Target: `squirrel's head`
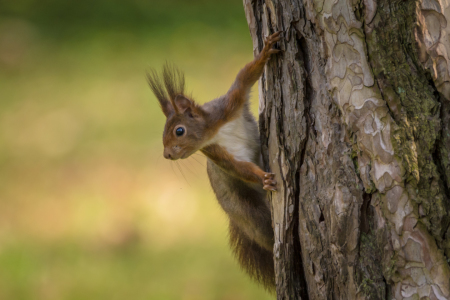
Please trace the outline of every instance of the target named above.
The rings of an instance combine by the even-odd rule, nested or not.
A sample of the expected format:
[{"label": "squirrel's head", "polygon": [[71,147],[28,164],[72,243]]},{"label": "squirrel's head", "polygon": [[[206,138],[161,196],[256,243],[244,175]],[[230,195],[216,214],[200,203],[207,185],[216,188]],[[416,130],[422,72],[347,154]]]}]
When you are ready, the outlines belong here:
[{"label": "squirrel's head", "polygon": [[205,113],[201,107],[196,104],[190,97],[185,96],[184,90],[185,84],[183,73],[176,68],[166,63],[163,68],[162,80],[153,69],[147,75],[149,85],[158,100],[162,110],[167,119],[163,134],[164,158],[173,160],[186,158],[198,150],[203,146],[206,139],[205,133],[206,131]]}]

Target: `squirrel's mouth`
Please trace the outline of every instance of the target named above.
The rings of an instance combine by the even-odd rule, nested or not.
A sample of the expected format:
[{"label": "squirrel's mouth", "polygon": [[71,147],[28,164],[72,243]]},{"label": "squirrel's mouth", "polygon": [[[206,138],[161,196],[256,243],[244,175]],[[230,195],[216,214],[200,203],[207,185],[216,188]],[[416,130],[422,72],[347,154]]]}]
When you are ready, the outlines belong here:
[{"label": "squirrel's mouth", "polygon": [[185,151],[182,155],[181,154],[179,158],[181,159],[185,159],[192,155],[195,151],[196,150],[192,151],[187,151],[189,150]]},{"label": "squirrel's mouth", "polygon": [[177,156],[172,155],[167,159],[169,159],[173,161],[180,159],[184,159],[188,157],[189,155],[188,156],[186,152],[180,155],[175,155]]}]

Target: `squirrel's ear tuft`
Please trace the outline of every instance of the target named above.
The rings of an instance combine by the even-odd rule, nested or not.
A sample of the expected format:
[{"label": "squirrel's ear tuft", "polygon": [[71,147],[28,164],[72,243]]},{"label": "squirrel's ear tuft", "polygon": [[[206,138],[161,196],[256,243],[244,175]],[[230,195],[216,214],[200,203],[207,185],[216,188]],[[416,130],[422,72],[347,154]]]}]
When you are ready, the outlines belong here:
[{"label": "squirrel's ear tuft", "polygon": [[156,71],[152,69],[151,68],[147,74],[147,79],[150,87],[160,104],[162,110],[165,116],[168,117],[174,113],[174,108],[172,104],[168,99],[168,96],[164,88],[164,86]]},{"label": "squirrel's ear tuft", "polygon": [[177,95],[174,100],[174,103],[176,107],[176,109],[179,113],[183,113],[187,110],[185,109],[191,108],[191,107],[193,103],[192,101],[182,95]]},{"label": "squirrel's ear tuft", "polygon": [[162,76],[168,95],[170,99],[174,100],[177,95],[183,95],[185,87],[185,81],[183,72],[179,69],[173,64],[166,62],[163,68],[162,72]]}]

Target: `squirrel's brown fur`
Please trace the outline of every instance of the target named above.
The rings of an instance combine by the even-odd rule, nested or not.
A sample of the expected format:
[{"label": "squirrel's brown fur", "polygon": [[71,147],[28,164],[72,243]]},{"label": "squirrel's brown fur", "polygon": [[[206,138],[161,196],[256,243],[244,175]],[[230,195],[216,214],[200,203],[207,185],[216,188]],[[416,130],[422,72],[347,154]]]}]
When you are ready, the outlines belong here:
[{"label": "squirrel's brown fur", "polygon": [[272,47],[280,38],[280,31],[266,38],[264,49],[239,72],[234,83],[225,95],[200,106],[185,94],[184,74],[174,67],[166,64],[161,77],[153,70],[147,75],[149,84],[167,118],[163,134],[164,156],[169,159],[185,158],[197,151],[204,153],[207,158],[207,171],[214,192],[221,206],[229,218],[230,245],[240,264],[250,276],[271,290],[275,285],[273,257],[273,245],[274,241],[270,209],[265,190],[276,191],[276,182],[272,173],[267,173],[261,169],[261,155],[258,128],[256,122],[250,112],[248,100],[250,89],[262,74],[264,66],[272,54],[280,52]]}]

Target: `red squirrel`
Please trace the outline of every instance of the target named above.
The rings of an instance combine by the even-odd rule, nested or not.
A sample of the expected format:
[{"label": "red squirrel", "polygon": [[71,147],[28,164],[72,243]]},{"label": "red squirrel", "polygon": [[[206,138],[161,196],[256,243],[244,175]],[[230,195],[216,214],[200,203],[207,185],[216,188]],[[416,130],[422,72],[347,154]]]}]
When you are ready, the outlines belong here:
[{"label": "red squirrel", "polygon": [[275,285],[273,254],[274,235],[272,225],[271,214],[266,190],[276,191],[276,184],[274,174],[263,171],[258,126],[249,109],[249,95],[251,88],[263,73],[264,66],[272,55],[280,51],[271,47],[280,39],[280,31],[265,38],[265,45],[259,54],[239,72],[233,84],[226,94],[202,105],[196,104],[192,98],[185,95],[185,83],[183,73],[173,66],[165,65],[161,77],[153,70],[147,74],[149,85],[158,100],[164,114],[167,118],[163,134],[164,158],[173,160],[186,158],[200,150],[207,158],[207,172],[213,189],[219,203],[229,218],[230,245],[241,266],[251,277],[264,285],[267,289],[272,290]]}]

